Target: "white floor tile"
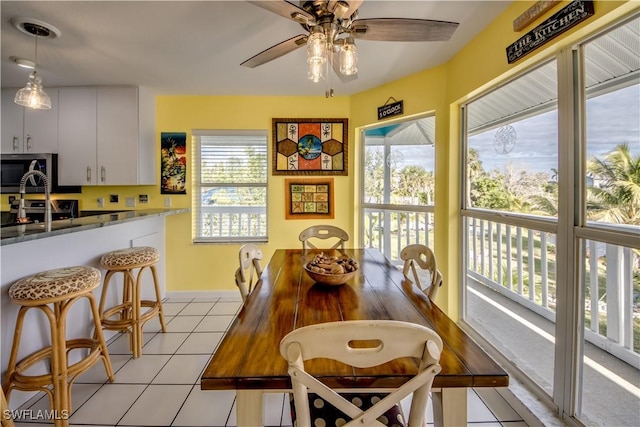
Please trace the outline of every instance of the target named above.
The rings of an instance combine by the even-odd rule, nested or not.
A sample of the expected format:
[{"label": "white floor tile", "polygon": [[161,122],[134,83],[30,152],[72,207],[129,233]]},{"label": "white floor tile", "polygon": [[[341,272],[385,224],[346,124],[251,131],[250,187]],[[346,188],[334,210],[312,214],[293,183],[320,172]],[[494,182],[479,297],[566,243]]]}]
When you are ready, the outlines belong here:
[{"label": "white floor tile", "polygon": [[225,426],[235,399],[235,391],[202,391],[196,384],[189,395],[189,396],[172,425],[175,426]]},{"label": "white floor tile", "polygon": [[70,420],[70,424],[100,424],[114,426],[123,416],[142,393],[148,385],[144,384],[104,384],[96,393],[93,397],[72,414]]},{"label": "white floor tile", "polygon": [[224,300],[226,301],[221,301],[217,302],[208,314],[211,315],[234,315],[238,312],[242,305],[242,301],[228,301]]},{"label": "white floor tile", "polygon": [[163,305],[163,312],[165,316],[174,316],[179,314],[188,304],[188,302],[164,302]]},{"label": "white floor tile", "polygon": [[197,333],[194,333],[189,336],[175,354],[207,354],[209,355],[213,353],[217,347],[223,336],[223,333],[219,332],[201,332]]},{"label": "white floor tile", "polygon": [[[75,382],[76,384],[86,383],[101,384],[107,382],[108,380],[103,361],[98,361],[92,368],[79,376]],[[131,355],[110,354],[110,360],[114,374],[117,378],[117,372],[127,361],[131,359]]]},{"label": "white floor tile", "polygon": [[216,303],[212,302],[192,302],[180,312],[181,315],[206,315]]},{"label": "white floor tile", "polygon": [[522,421],[522,418],[509,404],[496,390],[497,389],[486,387],[488,388],[477,388],[475,391],[484,403],[496,417],[498,421],[504,422],[517,421]]},{"label": "white floor tile", "polygon": [[167,325],[167,332],[192,332],[204,317],[205,316],[175,316]]},{"label": "white floor tile", "polygon": [[194,332],[225,332],[233,321],[236,316],[230,315],[219,315],[215,316],[205,316],[195,329]]},{"label": "white floor tile", "polygon": [[136,359],[131,359],[117,372],[115,383],[124,384],[149,384],[161,370],[171,357],[170,355],[149,355],[143,354],[142,356]]},{"label": "white floor tile", "polygon": [[157,333],[143,348],[143,354],[173,354],[187,338],[190,334],[185,332],[180,333],[178,332],[172,333],[166,332],[168,333]]},{"label": "white floor tile", "polygon": [[167,363],[153,380],[152,384],[186,384],[188,385],[199,384],[201,374],[210,357],[208,354],[190,354],[188,355],[173,355]]},{"label": "white floor tile", "polygon": [[[27,409],[17,412],[17,418],[20,422],[29,423],[37,423],[52,424],[50,408],[50,399],[43,393],[43,398],[39,399]],[[101,386],[101,384],[74,384],[71,388],[71,398],[72,412],[81,406],[92,397]]]},{"label": "white floor tile", "polygon": [[467,403],[468,413],[467,418],[469,423],[490,423],[497,422],[498,420],[482,401],[473,389],[468,389],[467,398]]},{"label": "white floor tile", "polygon": [[[161,326],[159,318],[159,316],[156,316],[151,319],[145,323],[143,328],[144,332],[161,332]],[[165,325],[166,326],[171,319],[172,321],[173,316],[169,316],[165,314],[163,317],[164,317]]]},{"label": "white floor tile", "polygon": [[137,400],[126,414],[119,424],[125,425],[144,426],[170,426],[179,410],[186,399],[192,387],[191,385],[150,385]]}]

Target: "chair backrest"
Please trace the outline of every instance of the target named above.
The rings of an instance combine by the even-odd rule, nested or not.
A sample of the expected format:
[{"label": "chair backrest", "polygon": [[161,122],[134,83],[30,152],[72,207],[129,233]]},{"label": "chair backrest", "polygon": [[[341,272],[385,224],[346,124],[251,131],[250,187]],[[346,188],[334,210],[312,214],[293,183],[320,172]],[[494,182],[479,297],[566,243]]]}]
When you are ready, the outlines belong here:
[{"label": "chair backrest", "polygon": [[[401,250],[400,257],[404,262],[403,273],[407,279],[411,280],[408,274],[411,269],[414,283],[428,295],[431,300],[435,299],[439,288],[442,284],[442,276],[438,269],[435,256],[430,248],[421,244],[412,244],[405,247]],[[427,270],[430,275],[430,284],[426,287],[422,285],[416,268],[416,264],[423,270]]]},{"label": "chair backrest", "polygon": [[[332,405],[353,419],[344,426],[357,425],[382,425],[377,418],[406,397],[413,393],[409,419],[409,426],[420,426],[425,425],[426,406],[433,379],[440,370],[439,360],[442,349],[442,340],[434,331],[421,325],[406,322],[387,320],[355,320],[349,321],[323,323],[300,328],[289,333],[280,342],[280,353],[288,362],[293,391],[298,427],[310,426],[309,392],[317,394]],[[354,367],[363,368],[375,366],[403,357],[412,357],[420,360],[418,373],[411,379],[365,411],[357,407],[305,371],[304,362],[311,359],[320,358],[332,359]],[[366,393],[372,390],[364,388],[357,391]]]},{"label": "chair backrest", "polygon": [[263,257],[262,250],[254,244],[245,244],[239,248],[239,267],[235,273],[235,280],[241,294],[243,301],[245,301],[257,281],[262,273],[262,270],[260,262]]},{"label": "chair backrest", "polygon": [[332,238],[337,239],[337,241],[333,246],[327,249],[338,249],[345,250],[345,242],[349,240],[349,234],[338,227],[329,225],[317,225],[309,227],[301,232],[299,236],[299,239],[302,243],[303,250],[309,249],[319,249],[308,239],[322,239],[324,240]]}]

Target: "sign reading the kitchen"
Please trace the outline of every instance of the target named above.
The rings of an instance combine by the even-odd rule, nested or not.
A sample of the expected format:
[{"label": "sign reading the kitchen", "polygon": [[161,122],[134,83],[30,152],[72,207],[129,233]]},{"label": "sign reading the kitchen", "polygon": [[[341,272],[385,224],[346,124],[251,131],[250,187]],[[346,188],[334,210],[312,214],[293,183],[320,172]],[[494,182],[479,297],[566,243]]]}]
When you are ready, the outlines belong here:
[{"label": "sign reading the kitchen", "polygon": [[594,10],[593,1],[581,0],[575,0],[515,42],[506,48],[506,52],[509,65],[571,28],[578,23],[594,14]]},{"label": "sign reading the kitchen", "polygon": [[378,108],[378,120],[380,120],[389,117],[403,114],[403,101],[397,101],[392,103],[388,103],[388,101],[392,99],[395,101],[393,98],[389,98],[386,104]]}]

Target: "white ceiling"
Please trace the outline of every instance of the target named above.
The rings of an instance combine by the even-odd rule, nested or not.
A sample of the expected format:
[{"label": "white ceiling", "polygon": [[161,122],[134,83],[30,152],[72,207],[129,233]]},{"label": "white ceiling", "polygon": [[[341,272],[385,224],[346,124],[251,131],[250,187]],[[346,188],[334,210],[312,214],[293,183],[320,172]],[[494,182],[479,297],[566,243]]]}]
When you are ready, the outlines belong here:
[{"label": "white ceiling", "polygon": [[[38,70],[45,86],[117,85],[137,85],[150,87],[158,94],[243,95],[323,95],[327,84],[315,84],[307,80],[305,49],[301,48],[285,56],[253,69],[240,66],[243,61],[279,42],[305,32],[299,24],[241,0],[222,1],[1,1],[1,84],[3,88],[24,86],[30,71],[17,66],[8,58],[13,56],[34,60],[35,38],[17,30],[9,23],[12,17],[33,18],[55,26],[63,33],[58,39],[38,39]],[[359,9],[359,18],[417,18],[459,22],[460,25],[449,42],[385,42],[356,40],[360,59],[358,80],[342,84],[334,75],[332,81],[336,96],[354,94],[446,62],[507,7],[510,1],[391,1],[365,0]]]}]

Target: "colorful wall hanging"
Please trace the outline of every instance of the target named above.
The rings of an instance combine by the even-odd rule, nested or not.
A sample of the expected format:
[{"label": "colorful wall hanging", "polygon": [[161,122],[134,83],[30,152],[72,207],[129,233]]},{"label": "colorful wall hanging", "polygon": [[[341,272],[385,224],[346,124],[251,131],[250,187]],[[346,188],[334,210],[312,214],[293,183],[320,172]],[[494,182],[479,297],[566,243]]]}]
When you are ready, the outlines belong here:
[{"label": "colorful wall hanging", "polygon": [[187,167],[186,144],[186,133],[162,132],[161,137],[161,194],[186,194],[186,173]]},{"label": "colorful wall hanging", "polygon": [[278,119],[273,119],[273,175],[348,175],[348,140],[348,119]]},{"label": "colorful wall hanging", "polygon": [[334,219],[333,178],[327,178],[325,179],[285,179],[285,215],[286,219]]}]

